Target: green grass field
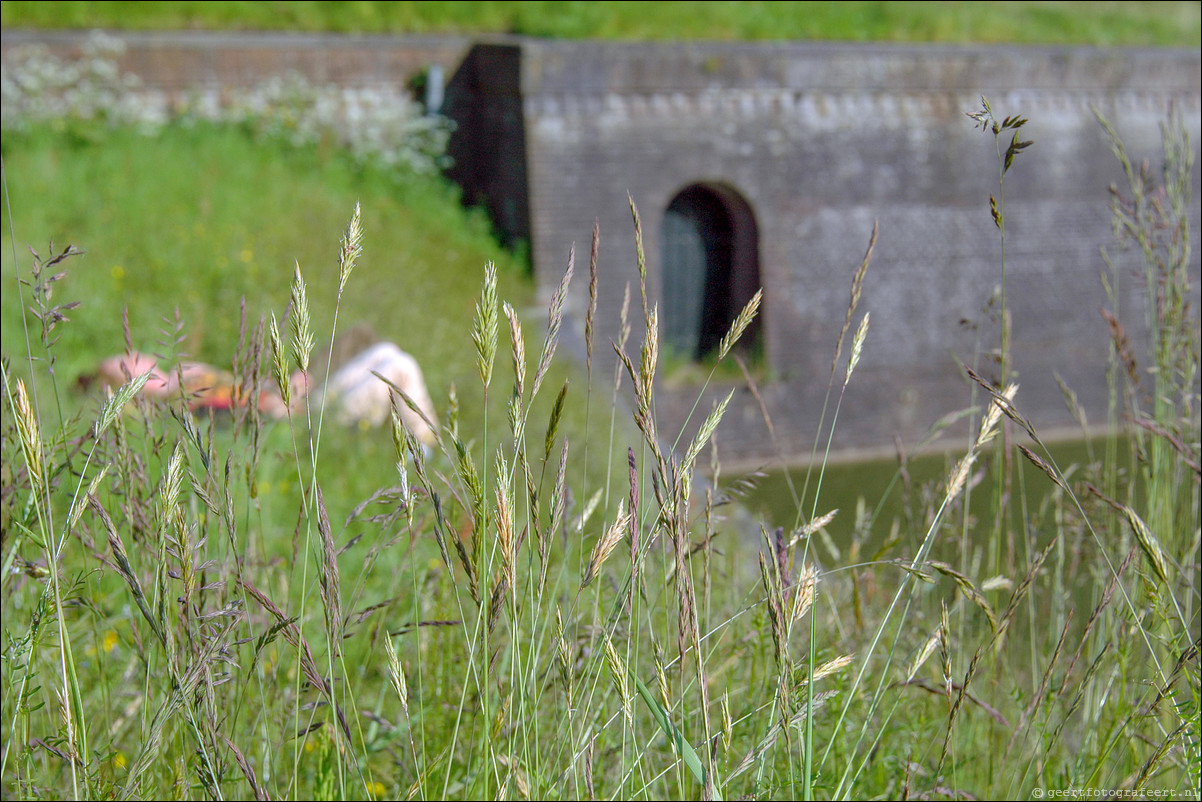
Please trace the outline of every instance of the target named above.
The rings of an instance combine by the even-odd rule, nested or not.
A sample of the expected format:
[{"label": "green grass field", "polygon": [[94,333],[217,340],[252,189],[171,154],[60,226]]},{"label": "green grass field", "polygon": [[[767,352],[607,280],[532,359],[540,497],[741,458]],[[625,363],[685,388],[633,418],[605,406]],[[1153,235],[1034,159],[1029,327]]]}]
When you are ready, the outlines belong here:
[{"label": "green grass field", "polygon": [[597,38],[657,41],[680,40],[775,40],[784,39],[972,43],[1067,44],[1113,46],[1199,47],[1202,37],[1198,2],[1095,2],[1086,7],[1074,2],[595,2],[315,2],[260,3],[246,2],[30,2],[7,0],[0,16],[5,27],[60,28],[100,27],[130,30],[182,29],[330,31],[348,33],[510,33],[557,38]]},{"label": "green grass field", "polygon": [[[1001,387],[968,453],[892,469],[889,496],[833,512],[822,465],[790,475],[793,510],[778,508],[762,535],[735,504],[757,480],[720,471],[711,491],[692,477],[714,473],[705,437],[665,455],[651,400],[663,366],[656,340],[626,342],[625,402],[615,403],[615,376],[600,376],[545,347],[561,318],[557,307],[535,308],[526,268],[440,178],[360,166],[332,147],[290,148],[235,126],[171,123],[155,136],[75,122],[5,132],[2,148],[5,198],[0,314],[4,396],[0,421],[1,789],[5,799],[1048,798],[1065,791],[1198,800],[1200,783],[1198,310],[1188,268],[1188,147],[1170,137],[1164,154],[1132,154],[1167,169],[1132,176],[1130,225],[1147,247],[1148,310],[1124,310],[1126,326],[1150,325],[1148,353],[1129,354],[1115,338],[1113,431],[1076,456],[1038,447],[1027,457],[998,432],[1022,430],[1022,390],[1009,402]],[[273,375],[274,352],[261,321],[288,311],[299,263],[306,289],[282,328],[281,362],[295,363],[309,333],[318,372],[324,346],[359,322],[416,353],[425,369],[442,426],[428,455],[399,428],[336,427],[314,402],[275,422],[249,411],[192,416],[182,402],[79,390],[75,379],[130,342],[136,348]],[[44,262],[70,243],[87,252],[34,271],[33,248]],[[574,283],[588,283],[587,259],[577,259]],[[360,255],[352,210],[362,208]],[[872,328],[853,345],[872,349]]]},{"label": "green grass field", "polygon": [[[15,375],[30,379],[22,342],[33,339],[39,389],[60,395],[64,416],[94,406],[94,399],[76,389],[76,379],[95,371],[101,359],[125,351],[127,325],[133,349],[161,355],[166,366],[187,357],[230,369],[245,332],[273,312],[283,320],[295,265],[307,279],[315,329],[326,332],[322,350],[327,352],[337,291],[337,239],[355,202],[363,203],[367,249],[342,298],[342,334],[356,327],[400,344],[420,361],[439,411],[447,407],[449,388],[458,388],[466,431],[480,429],[486,416],[469,337],[461,327],[473,311],[483,264],[497,263],[500,288],[528,325],[543,325],[546,312],[532,307],[534,292],[522,259],[496,245],[486,216],[460,206],[457,191],[442,178],[363,168],[341,154],[260,141],[233,126],[177,125],[152,138],[127,129],[5,134],[5,174],[16,242],[5,228],[0,330]],[[19,288],[13,253],[28,272],[30,248],[46,258],[70,244],[85,251],[53,286],[54,304],[81,303],[54,332],[54,387],[42,385],[46,355],[38,342],[38,321],[21,310],[33,302],[29,287]],[[385,461],[378,470],[333,474],[348,497],[364,497],[392,472]],[[328,447],[385,456],[393,446],[370,432],[338,432]],[[548,381],[555,386],[540,402],[545,412],[563,383],[578,376],[576,369],[557,364]],[[564,424],[581,440],[583,414],[572,407]],[[488,411],[503,421],[506,395],[494,392]],[[142,165],[166,165],[148,179]]]},{"label": "green grass field", "polygon": [[[373,244],[364,259],[361,280],[347,289],[353,314],[383,337],[407,342],[424,364],[434,365],[441,385],[462,377],[469,369],[450,328],[470,311],[482,264],[497,260],[506,287],[524,295],[517,302],[525,307],[531,298],[525,267],[494,244],[486,217],[463,211],[452,188],[439,178],[412,176],[396,179],[377,171],[356,169],[344,157],[257,143],[238,129],[175,126],[163,136],[152,137],[121,129],[105,133],[103,143],[76,142],[69,136],[6,135],[6,167],[19,244],[45,252],[52,239],[58,248],[72,242],[88,251],[58,291],[85,302],[85,309],[63,333],[61,358],[70,373],[86,369],[98,343],[121,349],[123,307],[128,306],[135,347],[148,351],[158,347],[157,334],[177,307],[189,334],[177,349],[201,360],[228,360],[238,339],[240,298],[245,297],[252,322],[285,298],[296,262],[312,284],[315,321],[328,328],[336,289],[335,244],[348,210],[360,199],[369,210],[363,223]],[[5,340],[21,338],[16,293],[4,293]],[[11,249],[5,249],[5,272],[12,281]],[[159,308],[164,297],[173,297],[172,308]]]},{"label": "green grass field", "polygon": [[[1197,563],[1196,396],[1155,419],[1187,448],[1136,429],[1130,452],[1100,440],[1087,461],[1045,471],[991,438],[1004,415],[985,419],[978,445],[933,480],[895,484],[903,512],[874,517],[875,504],[839,512],[840,543],[822,533],[825,497],[804,494],[792,527],[763,541],[759,558],[721,497],[741,484],[730,476],[706,499],[687,477],[708,459],[702,440],[671,461],[611,402],[612,380],[553,362],[537,403],[530,400],[542,350],[542,313],[527,315],[517,350],[499,300],[526,305],[530,289],[478,220],[463,219],[450,190],[355,171],[342,158],[255,142],[241,131],[168,127],[156,140],[120,130],[98,143],[64,132],[5,138],[5,174],[19,239],[81,243],[88,255],[63,262],[51,304],[82,300],[54,330],[55,376],[24,362],[25,341],[44,360],[37,318],[25,333],[13,291],[4,292],[5,410],[3,430],[4,778],[5,797],[351,798],[844,797],[916,795],[1030,798],[1039,788],[1164,789],[1196,799],[1198,755]],[[315,426],[317,407],[274,425],[253,415],[192,419],[177,405],[118,399],[102,407],[72,389],[73,370],[121,347],[123,304],[135,344],[151,350],[180,309],[179,348],[213,360],[239,349],[239,292],[246,292],[248,319],[286,307],[293,259],[303,264],[315,341],[329,339],[340,272],[337,242],[356,199],[364,205],[363,247],[338,310],[342,322],[363,317],[404,343],[402,318],[422,280],[415,253],[441,265],[447,330],[422,347],[445,426],[431,455],[384,433]],[[168,159],[181,167],[153,196],[141,194],[131,166]],[[628,344],[639,388],[653,383],[654,345]],[[550,408],[562,376],[574,380],[561,419]],[[5,282],[14,286],[13,241],[5,237]],[[481,269],[488,258],[502,262],[496,286]],[[458,415],[447,410],[447,381],[457,384]],[[1005,456],[1016,472],[1006,481],[991,466]],[[630,445],[635,467],[606,462]],[[974,460],[987,469],[980,483],[967,482]],[[636,402],[645,434],[655,415]],[[1173,370],[1197,365],[1188,347]]]}]

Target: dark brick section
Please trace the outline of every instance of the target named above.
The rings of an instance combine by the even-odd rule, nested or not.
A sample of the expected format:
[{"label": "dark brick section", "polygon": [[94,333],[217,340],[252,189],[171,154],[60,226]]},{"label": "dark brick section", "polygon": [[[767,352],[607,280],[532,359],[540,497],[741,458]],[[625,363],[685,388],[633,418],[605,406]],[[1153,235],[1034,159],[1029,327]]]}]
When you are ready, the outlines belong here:
[{"label": "dark brick section", "polygon": [[520,92],[521,48],[515,44],[472,48],[448,84],[443,113],[457,122],[448,150],[455,163],[448,172],[449,176],[463,187],[465,202],[486,206],[507,244],[530,239],[529,205],[526,177],[528,170],[522,101]]},{"label": "dark brick section", "polygon": [[[852,278],[877,220],[880,232],[859,311],[873,313],[864,355],[841,401],[833,444],[836,449],[888,446],[896,435],[910,447],[941,417],[981,399],[964,377],[961,362],[993,377],[1000,326],[994,291],[1002,282],[1000,237],[989,216],[989,196],[998,192],[995,141],[966,118],[987,95],[996,113],[1030,118],[1022,136],[1035,142],[1006,176],[1006,286],[1021,410],[1044,430],[1072,425],[1056,376],[1076,392],[1092,423],[1104,423],[1110,396],[1105,369],[1109,340],[1097,308],[1109,304],[1099,274],[1115,282],[1123,316],[1138,344],[1144,303],[1139,263],[1129,254],[1115,254],[1116,273],[1105,266],[1098,249],[1113,249],[1108,188],[1124,179],[1093,110],[1113,122],[1134,158],[1160,161],[1160,129],[1173,107],[1186,122],[1196,155],[1200,136],[1200,55],[1195,51],[810,44],[627,44],[497,39],[171,34],[121,35],[130,47],[123,66],[156,88],[244,85],[291,68],[316,81],[356,87],[399,86],[428,64],[441,64],[449,77],[445,111],[460,123],[451,147],[466,199],[487,205],[506,239],[529,241],[537,280],[548,296],[558,282],[573,244],[578,252],[569,323],[580,352],[588,249],[594,220],[601,222],[600,301],[596,354],[611,355],[626,284],[631,286],[631,354],[638,351],[642,316],[629,196],[641,212],[651,304],[661,301],[661,227],[666,209],[681,190],[700,184],[722,197],[738,196],[754,218],[764,302],[760,332],[764,357],[752,370],[780,441],[772,444],[756,398],[733,377],[715,381],[687,425],[698,390],[669,365],[656,402],[665,437],[690,436],[715,399],[737,389],[717,439],[724,456],[755,461],[775,454],[808,455],[816,439]],[[847,336],[825,420],[829,426],[858,316]],[[1199,175],[1196,157],[1190,218],[1195,244],[1199,227]],[[1196,288],[1201,281],[1197,246],[1191,267]],[[5,31],[5,52],[22,35]],[[69,36],[54,47],[78,46]]]}]

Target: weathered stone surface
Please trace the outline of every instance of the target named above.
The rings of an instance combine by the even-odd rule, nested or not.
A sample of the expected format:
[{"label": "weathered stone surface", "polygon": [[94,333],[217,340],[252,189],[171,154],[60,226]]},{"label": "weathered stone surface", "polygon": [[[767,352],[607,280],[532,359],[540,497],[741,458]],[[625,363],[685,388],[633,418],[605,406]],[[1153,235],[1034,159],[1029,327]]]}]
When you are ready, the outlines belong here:
[{"label": "weathered stone surface", "polygon": [[[817,436],[837,335],[843,323],[853,273],[863,257],[875,219],[880,233],[859,312],[873,312],[866,349],[844,398],[833,443],[837,449],[888,445],[896,434],[911,445],[941,416],[979,400],[958,363],[995,375],[989,354],[999,344],[998,306],[989,302],[1002,280],[1001,240],[989,214],[989,196],[999,194],[996,143],[967,117],[987,96],[998,116],[1028,116],[1023,138],[1035,141],[1005,177],[1007,310],[1013,321],[1013,366],[1020,384],[1019,407],[1041,428],[1073,425],[1055,375],[1076,391],[1092,422],[1104,423],[1109,396],[1104,368],[1110,341],[1097,308],[1107,302],[1098,273],[1107,271],[1098,249],[1112,246],[1108,188],[1123,178],[1093,109],[1112,121],[1136,158],[1160,157],[1160,127],[1174,108],[1186,122],[1197,153],[1200,90],[1198,52],[807,44],[705,44],[659,45],[540,41],[505,50],[513,85],[494,80],[487,92],[465,92],[460,107],[510,109],[507,125],[493,126],[474,153],[523,153],[529,216],[500,214],[511,235],[530,239],[540,285],[553,288],[574,242],[581,261],[595,219],[601,228],[599,352],[615,337],[624,283],[638,284],[629,198],[640,208],[651,302],[661,301],[661,230],[665,210],[680,190],[696,184],[733,190],[751,207],[758,235],[760,281],[764,288],[760,389],[786,453],[807,454]],[[718,436],[724,455],[752,459],[776,453],[752,393],[738,392]],[[686,425],[698,388],[667,383],[656,402],[664,432],[692,434],[708,409],[709,397]],[[1119,301],[1137,329],[1143,300],[1134,261],[1118,258]],[[514,162],[507,156],[482,172],[487,202],[519,196],[505,191]],[[465,60],[466,72],[499,57],[494,47],[479,46]],[[1191,223],[1198,230],[1198,171],[1195,163]],[[584,282],[577,282],[574,311],[584,309]],[[730,389],[720,381],[706,392],[718,400]]]}]

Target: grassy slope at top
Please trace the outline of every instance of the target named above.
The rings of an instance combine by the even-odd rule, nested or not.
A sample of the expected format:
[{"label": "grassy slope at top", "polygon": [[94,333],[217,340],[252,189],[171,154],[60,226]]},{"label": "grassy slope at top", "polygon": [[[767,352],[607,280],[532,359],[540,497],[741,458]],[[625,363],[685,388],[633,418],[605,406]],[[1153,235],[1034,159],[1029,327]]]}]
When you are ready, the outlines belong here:
[{"label": "grassy slope at top", "polygon": [[1068,44],[1110,46],[1199,47],[1202,37],[1198,2],[1099,2],[1086,5],[1070,2],[610,2],[533,0],[528,2],[318,2],[258,3],[224,1],[51,3],[10,1],[3,3],[2,20],[5,27],[62,28],[102,27],[131,30],[208,29],[321,31],[352,33],[510,33],[559,38],[592,38],[646,40],[772,40],[793,39],[973,43]]}]

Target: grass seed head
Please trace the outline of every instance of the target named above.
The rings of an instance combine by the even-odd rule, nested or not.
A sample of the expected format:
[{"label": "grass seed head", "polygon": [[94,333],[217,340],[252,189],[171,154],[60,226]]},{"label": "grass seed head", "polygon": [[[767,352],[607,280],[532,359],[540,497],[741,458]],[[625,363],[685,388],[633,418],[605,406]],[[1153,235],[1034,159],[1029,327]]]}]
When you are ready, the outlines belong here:
[{"label": "grass seed head", "polygon": [[845,318],[837,342],[831,369],[832,379],[839,360],[844,340],[861,297],[864,279],[869,265],[872,259],[878,232],[879,222],[874,220],[874,226],[864,258],[854,274],[851,289],[849,303],[845,313]]},{"label": "grass seed head", "polygon": [[863,344],[865,340],[869,324],[870,312],[864,315],[853,339],[852,351],[847,368],[844,384],[846,386],[861,356]]},{"label": "grass seed head", "polygon": [[940,643],[941,631],[941,627],[937,627],[915,656],[907,671],[906,682],[908,683],[916,674],[934,652]]},{"label": "grass seed head", "polygon": [[822,664],[814,671],[812,679],[815,683],[837,672],[851,664],[854,658],[853,655],[847,654],[833,659]]},{"label": "grass seed head", "polygon": [[605,638],[605,653],[606,663],[611,675],[612,682],[620,698],[624,715],[629,726],[633,725],[633,712],[628,677],[625,665],[614,646],[611,638]]},{"label": "grass seed head", "polygon": [[94,428],[94,433],[97,437],[110,426],[121,413],[127,403],[140,393],[153,372],[151,369],[141,374],[134,376],[119,388],[117,392],[106,399],[101,408],[99,416]]},{"label": "grass seed head", "polygon": [[564,439],[558,470],[556,474],[553,497],[551,520],[548,531],[552,537],[559,532],[563,524],[566,508],[566,476],[568,449],[568,440]]},{"label": "grass seed head", "polygon": [[620,500],[617,516],[595,546],[581,582],[581,589],[587,586],[598,574],[601,567],[621,540],[629,524],[629,514],[625,509],[625,500]]},{"label": "grass seed head", "polygon": [[553,638],[554,637],[556,653],[556,658],[561,670],[566,678],[570,672],[571,664],[570,655],[564,633],[561,612],[557,604],[556,609],[556,618]]},{"label": "grass seed head", "polygon": [[818,571],[813,563],[806,563],[802,569],[795,593],[792,620],[797,621],[804,617],[812,608],[815,597],[818,578]]},{"label": "grass seed head", "polygon": [[565,406],[565,402],[569,384],[566,378],[552,408],[544,441],[544,460],[549,459],[560,424]]},{"label": "grass seed head", "polygon": [[408,717],[408,690],[403,668],[401,665],[390,635],[385,633],[384,639],[388,665],[390,681],[401,702],[404,713]]},{"label": "grass seed head", "polygon": [[691,475],[694,464],[701,451],[713,435],[723,416],[734,394],[732,389],[722,402],[718,403],[703,423],[698,432],[686,451],[685,457],[681,464],[681,475],[685,477]]},{"label": "grass seed head", "polygon": [[490,261],[486,265],[480,300],[476,303],[476,311],[472,333],[472,339],[477,351],[479,375],[486,392],[490,384],[497,346],[498,322],[497,270],[495,264]]},{"label": "grass seed head", "polygon": [[16,382],[15,407],[15,415],[23,452],[31,481],[40,498],[45,491],[45,474],[43,465],[42,444],[38,420],[31,404],[23,381],[19,378]]},{"label": "grass seed head", "polygon": [[722,360],[730,350],[738,341],[746,329],[754,319],[758,312],[762,299],[763,288],[757,290],[753,297],[744,307],[736,317],[730,328],[720,342],[718,360]]},{"label": "grass seed head", "polygon": [[292,336],[293,354],[297,368],[302,371],[308,372],[310,356],[315,340],[312,330],[309,306],[307,301],[306,286],[298,261],[295,265],[294,278],[291,290],[291,301],[292,313],[290,319]]},{"label": "grass seed head", "polygon": [[551,364],[554,353],[557,347],[563,316],[563,312],[574,271],[574,245],[570,250],[567,268],[551,300],[548,311],[548,319],[547,332],[539,363],[533,382],[532,397],[537,394]]},{"label": "grass seed head", "polygon": [[317,527],[321,541],[320,594],[326,616],[327,633],[336,652],[341,649],[343,619],[341,609],[340,574],[337,558],[337,551],[330,525],[321,485],[317,484],[316,500],[318,516]]},{"label": "grass seed head", "polygon": [[269,328],[269,335],[271,350],[273,378],[285,409],[290,409],[292,388],[287,365],[288,355],[283,345],[279,327],[274,312],[271,313]]},{"label": "grass seed head", "polygon": [[503,310],[509,323],[511,339],[511,354],[514,368],[515,384],[515,394],[520,398],[524,395],[526,371],[525,350],[525,345],[521,325],[516,312],[508,302],[503,302]]},{"label": "grass seed head", "polygon": [[160,511],[162,526],[166,527],[176,520],[179,514],[179,496],[182,485],[183,475],[183,458],[184,454],[182,443],[177,443],[169,460],[167,468],[160,490]]},{"label": "grass seed head", "polygon": [[599,221],[595,221],[593,230],[589,272],[589,284],[588,288],[589,302],[585,322],[586,358],[588,371],[590,375],[592,362],[594,322],[597,306],[597,269],[600,233],[599,228]]},{"label": "grass seed head", "polygon": [[339,294],[340,296],[353,269],[362,253],[363,230],[361,224],[360,204],[356,202],[351,219],[341,241],[339,260]]},{"label": "grass seed head", "polygon": [[502,453],[498,452],[495,465],[496,483],[496,521],[502,566],[505,582],[510,588],[514,587],[515,579],[516,549],[514,537],[514,522],[513,518],[508,465]]},{"label": "grass seed head", "polygon": [[650,322],[647,289],[647,272],[641,220],[639,213],[632,196],[628,195],[629,205],[631,210],[634,226],[637,263],[643,312],[645,321],[650,329]]},{"label": "grass seed head", "polygon": [[835,518],[839,511],[838,509],[833,509],[827,513],[814,519],[809,523],[797,530],[790,540],[788,546],[792,547],[802,540],[807,538],[826,527]]}]

